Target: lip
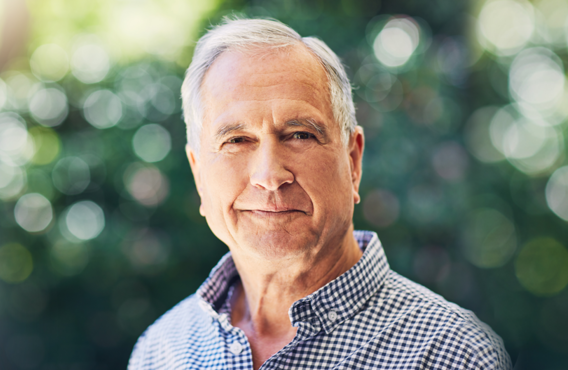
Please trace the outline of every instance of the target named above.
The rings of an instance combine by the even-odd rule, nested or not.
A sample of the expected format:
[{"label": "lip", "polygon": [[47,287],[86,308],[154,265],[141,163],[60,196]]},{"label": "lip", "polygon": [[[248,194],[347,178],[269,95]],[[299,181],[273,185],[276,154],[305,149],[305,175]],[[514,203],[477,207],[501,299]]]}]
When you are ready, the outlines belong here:
[{"label": "lip", "polygon": [[274,211],[275,210],[257,209],[252,209],[250,210],[242,210],[240,211],[257,217],[264,218],[272,218],[285,217],[289,217],[297,215],[307,215],[307,213],[303,211],[296,209],[290,209]]},{"label": "lip", "polygon": [[269,210],[260,210],[256,209],[258,210],[248,210],[249,212],[262,214],[271,215],[291,214],[292,213],[306,213],[304,212],[296,209],[282,210],[277,211]]},{"label": "lip", "polygon": [[247,206],[235,207],[237,210],[247,212],[255,212],[274,213],[278,213],[297,212],[308,213],[300,208],[295,208],[298,206],[286,205],[276,205],[278,206],[270,205],[249,205]]}]

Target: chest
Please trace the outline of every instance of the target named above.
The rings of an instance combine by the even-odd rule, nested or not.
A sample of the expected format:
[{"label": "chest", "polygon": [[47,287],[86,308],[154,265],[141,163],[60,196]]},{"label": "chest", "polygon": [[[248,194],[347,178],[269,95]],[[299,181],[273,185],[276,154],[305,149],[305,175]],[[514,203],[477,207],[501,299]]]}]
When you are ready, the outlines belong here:
[{"label": "chest", "polygon": [[323,330],[312,330],[308,326],[300,327],[296,336],[291,341],[265,339],[251,335],[249,340],[245,331],[237,327],[225,327],[218,325],[208,338],[196,336],[186,348],[180,348],[175,352],[184,354],[183,360],[174,368],[193,369],[259,369],[263,370],[300,369],[343,369],[376,368],[393,370],[398,369],[421,369],[425,361],[430,362],[440,360],[448,361],[448,357],[444,350],[448,345],[440,342],[436,335],[410,343],[400,337],[405,328],[396,326],[383,330],[367,325],[356,325],[341,327],[331,333],[327,333]]}]

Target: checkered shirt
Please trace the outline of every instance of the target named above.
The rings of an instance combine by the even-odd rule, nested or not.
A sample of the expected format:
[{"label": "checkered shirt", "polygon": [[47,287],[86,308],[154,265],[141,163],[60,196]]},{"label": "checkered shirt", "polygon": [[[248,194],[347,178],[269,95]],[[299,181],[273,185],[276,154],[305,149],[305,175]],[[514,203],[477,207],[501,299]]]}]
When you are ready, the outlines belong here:
[{"label": "checkered shirt", "polygon": [[[298,328],[295,339],[261,365],[262,369],[512,369],[511,362],[500,338],[471,312],[445,300],[440,296],[390,270],[382,247],[375,233],[355,230],[355,236],[364,253],[358,263],[345,273],[310,295],[295,302],[289,310],[290,322]],[[251,347],[242,330],[231,325],[229,299],[239,275],[229,252],[221,260],[197,292],[181,302],[161,317],[143,333],[135,346],[127,369],[253,369]]]}]

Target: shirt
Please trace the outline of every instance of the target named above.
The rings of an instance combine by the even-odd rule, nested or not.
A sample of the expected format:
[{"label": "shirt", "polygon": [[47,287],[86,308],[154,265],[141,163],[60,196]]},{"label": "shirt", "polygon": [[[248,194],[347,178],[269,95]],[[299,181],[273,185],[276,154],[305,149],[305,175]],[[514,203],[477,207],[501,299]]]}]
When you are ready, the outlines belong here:
[{"label": "shirt", "polygon": [[[390,270],[384,251],[375,233],[355,230],[354,235],[363,251],[362,257],[352,268],[315,292],[295,302],[288,311],[292,325],[298,328],[295,338],[262,365],[262,369],[512,369],[511,362],[500,338],[471,312],[445,300],[440,296]],[[240,278],[229,252],[221,260],[195,294],[188,297],[162,316],[142,334],[135,346],[127,369],[253,369],[251,346],[242,330],[231,325],[229,300],[235,283]]]}]

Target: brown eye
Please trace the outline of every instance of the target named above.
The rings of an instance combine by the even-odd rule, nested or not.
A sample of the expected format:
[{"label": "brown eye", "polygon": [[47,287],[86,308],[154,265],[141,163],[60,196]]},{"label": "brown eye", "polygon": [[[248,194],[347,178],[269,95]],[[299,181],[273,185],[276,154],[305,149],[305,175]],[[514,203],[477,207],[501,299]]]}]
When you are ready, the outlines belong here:
[{"label": "brown eye", "polygon": [[312,138],[314,135],[311,134],[306,132],[297,132],[293,134],[293,137],[294,139],[305,140]]},{"label": "brown eye", "polygon": [[244,142],[244,138],[240,137],[234,137],[236,138],[232,138],[228,140],[228,143],[234,144],[236,143],[240,143]]}]

